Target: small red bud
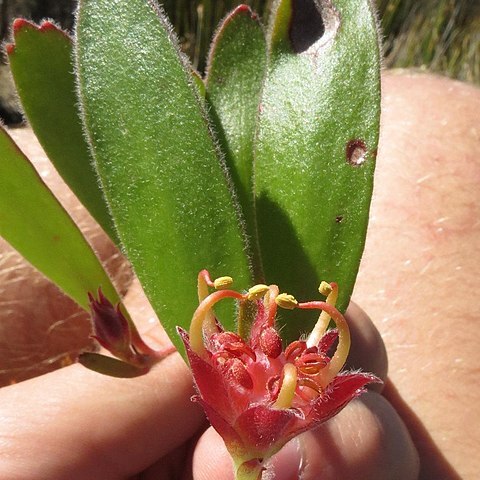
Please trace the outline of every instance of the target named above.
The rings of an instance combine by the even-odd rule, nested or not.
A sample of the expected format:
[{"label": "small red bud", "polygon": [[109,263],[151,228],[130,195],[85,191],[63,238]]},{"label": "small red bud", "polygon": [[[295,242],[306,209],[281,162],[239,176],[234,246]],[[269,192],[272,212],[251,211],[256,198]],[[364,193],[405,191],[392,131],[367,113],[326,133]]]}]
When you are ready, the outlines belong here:
[{"label": "small red bud", "polygon": [[130,334],[127,320],[123,315],[120,310],[115,308],[99,288],[98,301],[89,293],[90,306],[96,339],[106,348],[110,350],[129,350],[130,338]]},{"label": "small red bud", "polygon": [[212,339],[217,345],[222,346],[229,343],[237,342],[241,342],[243,341],[241,337],[237,334],[232,332],[221,332],[217,334],[214,334]]},{"label": "small red bud", "polygon": [[277,358],[281,354],[282,350],[282,342],[280,337],[274,327],[267,327],[261,332],[260,339],[260,346],[262,350],[268,357],[273,358]]}]

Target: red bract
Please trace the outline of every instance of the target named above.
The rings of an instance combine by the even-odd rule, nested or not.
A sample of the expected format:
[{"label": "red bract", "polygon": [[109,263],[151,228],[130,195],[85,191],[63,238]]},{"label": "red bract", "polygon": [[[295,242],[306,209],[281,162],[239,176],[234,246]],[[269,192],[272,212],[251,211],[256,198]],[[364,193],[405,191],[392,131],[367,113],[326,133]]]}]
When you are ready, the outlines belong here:
[{"label": "red bract", "polygon": [[[321,284],[321,292],[327,295],[327,302],[298,303],[291,295],[280,294],[276,285],[257,285],[244,294],[231,290],[220,290],[208,295],[206,287],[225,282],[211,282],[207,271],[202,271],[199,276],[199,289],[201,302],[193,317],[190,332],[178,329],[185,345],[198,393],[194,399],[202,405],[212,425],[223,438],[235,464],[238,478],[260,478],[263,462],[277,452],[289,440],[300,433],[313,428],[335,415],[351,400],[362,392],[366,384],[380,381],[373,374],[359,372],[341,372],[350,347],[350,334],[345,318],[334,306],[338,292],[336,284]],[[275,327],[276,306],[291,309],[318,309],[322,311],[316,326],[307,339],[292,342],[283,351],[281,339]],[[234,298],[242,304],[253,301],[256,305],[256,315],[251,327],[249,337],[244,339],[234,332],[225,332],[213,316],[212,307],[223,298]],[[331,318],[335,321],[336,329],[326,330]]]},{"label": "red bract", "polygon": [[120,305],[114,307],[99,288],[98,293],[98,300],[89,292],[89,297],[94,333],[92,337],[96,339],[100,345],[113,354],[116,358],[108,357],[97,353],[85,352],[80,356],[79,361],[88,368],[109,375],[123,377],[129,377],[141,375],[147,373],[153,365],[166,356],[172,350],[157,351],[150,348],[141,338],[134,324],[122,311]]}]

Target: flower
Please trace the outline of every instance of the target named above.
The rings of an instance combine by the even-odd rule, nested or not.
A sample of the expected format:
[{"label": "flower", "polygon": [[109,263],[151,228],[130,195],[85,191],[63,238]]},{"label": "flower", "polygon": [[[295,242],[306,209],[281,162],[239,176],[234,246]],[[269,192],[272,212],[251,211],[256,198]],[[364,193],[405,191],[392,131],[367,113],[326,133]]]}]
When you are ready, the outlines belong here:
[{"label": "flower", "polygon": [[[199,273],[199,306],[193,316],[189,333],[178,328],[184,343],[198,394],[193,399],[202,405],[212,425],[223,438],[235,464],[237,479],[260,479],[264,461],[280,450],[284,444],[297,435],[324,422],[336,414],[351,400],[363,392],[366,384],[380,380],[370,373],[342,371],[350,346],[350,335],[346,320],[334,306],[338,293],[337,284],[322,282],[319,292],[327,296],[326,301],[299,303],[289,294],[280,294],[277,285],[256,285],[245,293],[224,289],[208,294],[208,288],[225,282],[212,282],[207,270]],[[275,326],[277,307],[292,309],[317,309],[322,311],[315,327],[307,339],[294,341],[283,350],[281,338]],[[225,298],[232,298],[238,300],[240,321],[246,308],[253,305],[256,309],[248,337],[243,339],[238,333],[225,331],[213,316],[212,309],[216,303]],[[327,329],[332,318],[337,328]]]},{"label": "flower", "polygon": [[166,356],[172,350],[159,351],[153,350],[143,341],[131,319],[123,313],[120,303],[115,307],[104,295],[99,287],[97,300],[91,293],[88,294],[94,333],[92,337],[103,347],[118,358],[114,358],[91,352],[85,352],[80,355],[79,360],[86,367],[104,374],[120,377],[132,377],[142,375],[148,372],[152,366]]}]

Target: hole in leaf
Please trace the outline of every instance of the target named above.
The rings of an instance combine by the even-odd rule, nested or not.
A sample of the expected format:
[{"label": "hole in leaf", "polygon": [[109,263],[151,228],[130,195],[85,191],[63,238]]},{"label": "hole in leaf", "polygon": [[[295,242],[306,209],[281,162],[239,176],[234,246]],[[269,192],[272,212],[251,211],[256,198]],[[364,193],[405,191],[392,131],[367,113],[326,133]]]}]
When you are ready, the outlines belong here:
[{"label": "hole in leaf", "polygon": [[325,31],[324,23],[320,12],[314,0],[292,0],[292,14],[290,28],[290,38],[294,52],[299,53],[306,51],[311,46],[322,37]]},{"label": "hole in leaf", "polygon": [[290,39],[293,51],[298,54],[306,51],[315,45],[314,50],[318,52],[318,50],[334,38],[340,24],[340,17],[330,0],[292,0],[292,10],[291,21],[289,29]]},{"label": "hole in leaf", "polygon": [[335,223],[340,223],[342,222],[344,217],[342,216],[344,215],[337,215],[335,221],[337,222]]},{"label": "hole in leaf", "polygon": [[346,146],[346,159],[348,164],[355,166],[360,166],[366,161],[367,149],[366,145],[364,141],[360,139],[355,139],[349,141]]}]

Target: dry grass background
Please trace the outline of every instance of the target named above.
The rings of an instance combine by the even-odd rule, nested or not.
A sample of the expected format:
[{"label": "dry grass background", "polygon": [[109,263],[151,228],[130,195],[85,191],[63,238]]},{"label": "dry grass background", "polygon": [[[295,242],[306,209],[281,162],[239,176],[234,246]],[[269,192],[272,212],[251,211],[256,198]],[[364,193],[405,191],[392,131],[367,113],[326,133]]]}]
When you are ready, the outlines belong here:
[{"label": "dry grass background", "polygon": [[[377,4],[383,40],[386,67],[414,67],[443,74],[447,76],[480,85],[480,0],[370,0]],[[226,13],[240,3],[247,3],[267,22],[273,0],[176,0],[158,0],[167,13],[179,37],[183,48],[199,71],[203,71],[210,41],[219,22]],[[52,17],[68,30],[73,24],[73,13],[77,0],[0,0],[0,40],[9,38],[12,19],[19,15],[39,22],[44,16]],[[21,121],[16,103],[12,81],[0,48],[0,117],[11,124]]]},{"label": "dry grass background", "polygon": [[386,65],[396,67],[417,67],[446,74],[451,77],[480,84],[480,0],[379,0],[378,4],[384,36],[384,48]]},{"label": "dry grass background", "polygon": [[[454,78],[480,84],[480,0],[377,0],[385,54],[385,67],[415,67],[442,73]],[[210,39],[220,19],[240,2],[228,0],[166,0],[162,3],[180,38],[184,49],[199,70],[203,69]],[[248,0],[241,3],[247,3],[266,20],[268,16],[272,0]]]}]

